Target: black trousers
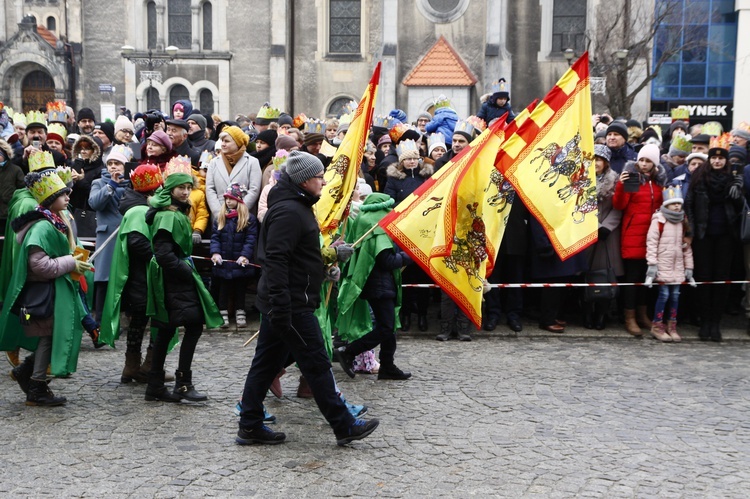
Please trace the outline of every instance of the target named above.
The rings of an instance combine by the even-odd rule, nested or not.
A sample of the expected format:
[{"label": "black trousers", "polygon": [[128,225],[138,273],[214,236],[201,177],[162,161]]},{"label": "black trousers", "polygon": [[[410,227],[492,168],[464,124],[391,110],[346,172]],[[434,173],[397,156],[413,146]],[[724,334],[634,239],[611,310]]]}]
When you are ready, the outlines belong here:
[{"label": "black trousers", "polygon": [[[632,283],[644,283],[648,266],[645,259],[623,259],[624,269],[624,275],[621,282]],[[638,306],[643,306],[647,305],[647,288],[640,286],[622,286],[621,291],[622,301],[624,309],[634,309]]]},{"label": "black trousers", "polygon": [[[694,262],[694,277],[696,281],[718,281],[731,279],[732,262],[734,253],[735,240],[729,233],[718,236],[707,236],[702,239],[694,239],[692,243]],[[700,307],[702,320],[719,321],[728,299],[731,285],[723,284],[717,285],[698,285],[698,302]]]},{"label": "black trousers", "polygon": [[[203,330],[203,323],[185,326],[185,332],[181,344],[179,353],[178,370],[183,371],[190,371],[195,350]],[[175,329],[159,326],[156,339],[153,345],[153,356],[151,373],[159,373],[164,370],[165,361],[170,341],[175,333]]]},{"label": "black trousers", "polygon": [[[494,288],[485,295],[485,314],[499,320],[502,309],[501,301],[504,294],[505,299],[505,306],[507,319],[513,319],[520,320],[523,307],[523,297],[521,288]],[[517,255],[499,255],[496,266],[488,279],[491,284],[508,283],[524,283],[524,257]]]},{"label": "black trousers", "polygon": [[321,412],[335,432],[344,431],[352,425],[354,420],[336,391],[330,360],[325,348],[318,320],[311,311],[292,315],[291,329],[280,334],[274,330],[267,316],[262,315],[260,333],[253,360],[246,378],[242,399],[242,408],[239,426],[245,429],[254,429],[263,425],[263,402],[274,378],[287,365],[291,354],[298,364],[300,370],[311,388],[316,403]]},{"label": "black trousers", "polygon": [[245,310],[245,303],[246,291],[248,280],[247,278],[236,278],[234,279],[219,279],[219,296],[218,305],[221,310],[228,310],[230,298],[233,299],[234,306],[236,310]]},{"label": "black trousers", "polygon": [[393,365],[396,348],[395,323],[395,301],[392,297],[391,299],[367,299],[375,319],[373,330],[369,333],[351,343],[347,348],[347,353],[354,356],[380,345],[380,351],[379,358],[382,365],[389,366]]}]

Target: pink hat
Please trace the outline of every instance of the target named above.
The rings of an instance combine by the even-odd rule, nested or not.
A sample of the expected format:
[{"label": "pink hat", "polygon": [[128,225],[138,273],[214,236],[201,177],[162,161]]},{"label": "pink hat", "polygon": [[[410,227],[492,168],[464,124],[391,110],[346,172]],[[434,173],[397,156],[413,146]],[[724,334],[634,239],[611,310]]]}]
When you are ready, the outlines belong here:
[{"label": "pink hat", "polygon": [[172,143],[170,139],[166,133],[161,130],[157,130],[150,135],[147,139],[152,141],[157,144],[161,145],[165,147],[167,152],[170,152],[172,149]]},{"label": "pink hat", "polygon": [[638,159],[645,158],[649,160],[656,166],[660,164],[660,151],[659,147],[655,144],[645,144],[641,149],[638,154]]}]

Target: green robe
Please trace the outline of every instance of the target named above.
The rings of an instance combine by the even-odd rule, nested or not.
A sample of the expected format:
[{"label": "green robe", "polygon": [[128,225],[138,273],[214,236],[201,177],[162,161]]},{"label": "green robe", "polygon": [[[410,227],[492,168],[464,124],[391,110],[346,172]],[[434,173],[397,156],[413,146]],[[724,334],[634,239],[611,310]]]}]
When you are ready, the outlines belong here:
[{"label": "green robe", "polygon": [[[190,222],[186,215],[177,211],[163,209],[156,214],[150,230],[150,239],[152,240],[159,230],[165,230],[172,234],[173,239],[177,243],[184,255],[192,255],[192,230]],[[154,256],[150,261],[147,274],[148,282],[148,292],[147,315],[165,324],[169,323],[169,315],[165,303],[165,277]],[[223,320],[217,306],[196,270],[191,258],[187,257],[183,259],[192,269],[192,273],[203,311],[205,323],[208,328],[216,328],[223,325]]]},{"label": "green robe", "polygon": [[[14,262],[13,272],[0,318],[0,350],[10,351],[20,347],[29,350],[36,350],[40,338],[25,336],[17,315],[11,313],[11,309],[22,290],[27,278],[29,247],[38,246],[51,258],[56,258],[71,254],[68,238],[45,219],[32,224],[20,246],[18,255]],[[81,321],[85,313],[78,291],[69,273],[54,279],[55,289],[54,318],[52,340],[51,373],[55,376],[66,376],[76,370],[82,335]]]},{"label": "green robe", "polygon": [[[343,276],[338,295],[338,316],[337,325],[340,337],[350,343],[372,331],[373,327],[369,306],[366,300],[361,297],[361,293],[374,266],[377,255],[382,251],[393,249],[393,243],[382,228],[378,227],[362,242],[358,245],[342,272]],[[387,194],[370,194],[361,207],[359,215],[354,219],[346,238],[348,244],[356,241],[383,218],[393,204]],[[396,286],[396,315],[395,328],[401,327],[398,319],[401,303],[401,269],[395,269],[393,275]]]},{"label": "green robe", "polygon": [[13,264],[17,257],[21,245],[17,242],[15,233],[11,227],[11,223],[14,219],[27,212],[35,209],[37,203],[27,188],[24,188],[15,190],[9,202],[9,208],[7,221],[5,229],[5,236],[0,264],[0,305],[4,300],[6,291],[10,283],[12,274]]}]

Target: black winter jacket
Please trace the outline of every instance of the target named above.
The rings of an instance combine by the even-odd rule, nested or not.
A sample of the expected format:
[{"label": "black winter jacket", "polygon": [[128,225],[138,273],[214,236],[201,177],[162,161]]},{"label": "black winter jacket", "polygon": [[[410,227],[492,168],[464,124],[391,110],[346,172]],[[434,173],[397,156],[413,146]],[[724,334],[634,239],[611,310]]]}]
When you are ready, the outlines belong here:
[{"label": "black winter jacket", "polygon": [[318,223],[311,207],[320,199],[312,195],[292,183],[284,172],[275,186],[268,193],[268,210],[264,218],[258,242],[257,259],[263,270],[258,284],[256,305],[260,312],[269,315],[274,322],[283,322],[293,314],[317,309],[320,302],[320,290],[324,277],[324,265],[320,250],[320,232]]},{"label": "black winter jacket", "polygon": [[[123,302],[130,312],[145,313],[147,298],[147,267],[153,255],[151,244],[148,238],[137,232],[130,232],[127,236],[127,244],[129,260],[128,280],[123,291]],[[131,188],[126,188],[119,206],[119,211],[123,216],[132,208],[136,206],[148,206],[146,197]]]},{"label": "black winter jacket", "polygon": [[369,275],[362,292],[362,297],[366,299],[392,299],[396,297],[397,293],[395,281],[393,275],[393,270],[399,269],[412,263],[411,258],[405,253],[394,247],[394,249],[381,251],[376,257],[375,265]]},{"label": "black winter jacket", "polygon": [[[248,225],[244,230],[237,232],[237,218],[228,218],[224,227],[219,231],[218,224],[214,221],[210,245],[210,251],[211,255],[219,253],[223,260],[236,260],[242,255],[252,262],[258,234],[258,225],[256,217],[251,214]],[[225,261],[220,265],[214,265],[213,270],[213,276],[225,279],[248,278],[255,275],[255,268],[251,266],[243,267],[234,262]]]},{"label": "black winter jacket", "polygon": [[727,174],[725,182],[720,192],[709,194],[709,186],[707,177],[714,173],[709,170],[703,181],[691,182],[685,200],[685,213],[691,227],[691,231],[695,239],[703,239],[706,235],[708,227],[711,202],[709,198],[722,198],[727,220],[731,229],[731,234],[735,237],[739,237],[739,217],[743,210],[743,198],[735,199],[729,199],[729,189],[735,184],[741,191],[743,186],[743,176]]}]

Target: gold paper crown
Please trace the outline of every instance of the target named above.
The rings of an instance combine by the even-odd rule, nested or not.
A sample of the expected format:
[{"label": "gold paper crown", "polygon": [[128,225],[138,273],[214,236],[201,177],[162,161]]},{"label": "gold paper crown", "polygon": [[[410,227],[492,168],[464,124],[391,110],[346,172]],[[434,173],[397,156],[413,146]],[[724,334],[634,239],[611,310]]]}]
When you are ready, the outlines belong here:
[{"label": "gold paper crown", "polygon": [[[128,162],[132,160],[133,152],[131,148],[123,144],[116,144],[111,148],[110,154],[115,153],[120,154],[124,156]],[[50,129],[51,127],[54,125],[50,125]]]},{"label": "gold paper crown", "polygon": [[63,101],[56,101],[54,102],[48,102],[47,104],[48,122],[60,122],[64,123],[67,122],[66,103]]},{"label": "gold paper crown", "polygon": [[41,204],[55,194],[67,188],[66,184],[60,178],[53,170],[44,174],[40,174],[36,172],[32,172],[27,175],[26,181],[29,191],[35,199],[37,203]]},{"label": "gold paper crown", "polygon": [[492,83],[491,88],[492,93],[503,92],[507,92],[509,87],[505,78],[499,78],[498,80]]},{"label": "gold paper crown", "polygon": [[690,136],[683,135],[679,135],[674,137],[671,142],[671,146],[681,151],[689,153],[692,151],[692,144],[690,141]]},{"label": "gold paper crown", "polygon": [[59,178],[67,185],[73,182],[72,175],[72,168],[65,166],[58,166],[55,171]]},{"label": "gold paper crown", "polygon": [[471,115],[465,120],[472,125],[476,129],[478,133],[480,133],[485,130],[486,126],[486,122],[482,119],[476,116]]},{"label": "gold paper crown", "polygon": [[280,165],[286,162],[289,154],[286,150],[282,149],[278,149],[276,153],[272,159],[273,167],[278,170]]},{"label": "gold paper crown", "polygon": [[714,121],[704,123],[702,129],[702,133],[715,137],[722,135],[723,131],[723,127],[718,121]]},{"label": "gold paper crown", "polygon": [[280,109],[270,107],[270,103],[266,102],[260,109],[257,114],[257,118],[272,120],[278,119],[281,113]]},{"label": "gold paper crown", "polygon": [[357,109],[358,107],[358,102],[354,100],[350,100],[348,103],[343,106],[343,110],[344,114],[349,114],[353,115]]},{"label": "gold paper crown", "polygon": [[344,114],[339,117],[339,127],[344,124],[350,124],[353,117],[353,114]]},{"label": "gold paper crown", "polygon": [[683,198],[683,194],[680,186],[678,185],[676,186],[672,186],[668,187],[663,190],[663,194],[664,204],[669,204],[669,201],[676,202],[682,202]]},{"label": "gold paper crown", "polygon": [[299,113],[293,120],[292,125],[295,128],[302,130],[308,120],[307,116],[303,113]]},{"label": "gold paper crown", "polygon": [[68,134],[67,130],[63,124],[58,122],[48,124],[47,136],[49,140],[51,138],[55,139],[50,135],[57,135],[61,139],[61,143],[64,143],[66,139]]},{"label": "gold paper crown", "polygon": [[456,124],[454,128],[454,134],[459,132],[468,134],[470,137],[474,137],[476,129],[468,120],[459,120]]},{"label": "gold paper crown", "polygon": [[441,94],[436,99],[434,104],[434,108],[437,109],[445,107],[451,107],[451,103],[450,101],[445,95]]},{"label": "gold paper crown", "polygon": [[740,122],[735,129],[736,130],[743,130],[747,132],[750,132],[750,123],[743,121],[744,122]]},{"label": "gold paper crown", "polygon": [[164,179],[168,178],[171,174],[180,173],[186,174],[192,176],[192,170],[190,158],[186,156],[176,156],[169,161],[165,168],[163,173]]},{"label": "gold paper crown", "polygon": [[399,158],[401,160],[402,155],[411,153],[411,155],[415,153],[417,158],[419,157],[419,147],[417,143],[413,140],[409,139],[405,139],[400,142],[396,147],[396,151]]},{"label": "gold paper crown", "polygon": [[26,115],[26,119],[27,127],[33,123],[36,123],[44,125],[46,127],[45,115],[39,111],[29,111]]},{"label": "gold paper crown", "polygon": [[439,132],[428,135],[428,150],[435,146],[441,146],[447,149],[444,135]]},{"label": "gold paper crown", "polygon": [[310,119],[305,125],[304,134],[314,133],[319,134],[324,134],[326,130],[326,126],[325,122],[318,120],[314,119]]},{"label": "gold paper crown", "polygon": [[[728,151],[731,144],[731,135],[728,133],[724,133],[724,134],[711,138],[710,141],[709,149],[723,149]],[[705,130],[705,124],[704,127]]]},{"label": "gold paper crown", "polygon": [[14,113],[12,116],[13,121],[14,125],[18,125],[21,124],[25,126],[26,126],[27,122],[26,119],[27,121],[26,115],[22,113]]},{"label": "gold paper crown", "polygon": [[203,151],[199,159],[199,163],[200,165],[204,165],[208,163],[213,160],[213,154],[209,151]]},{"label": "gold paper crown", "polygon": [[679,120],[688,121],[690,116],[689,110],[684,108],[675,108],[670,111],[672,120]]},{"label": "gold paper crown", "polygon": [[42,170],[48,169],[55,168],[54,160],[52,154],[46,151],[38,151],[40,152],[35,152],[30,155],[28,163],[30,172],[38,172]]},{"label": "gold paper crown", "polygon": [[373,119],[373,126],[376,126],[388,129],[390,130],[396,122],[392,117],[388,116],[377,115]]},{"label": "gold paper crown", "polygon": [[404,123],[398,122],[391,128],[389,132],[389,136],[394,144],[397,144],[405,133],[410,130],[417,130],[411,126]]}]

